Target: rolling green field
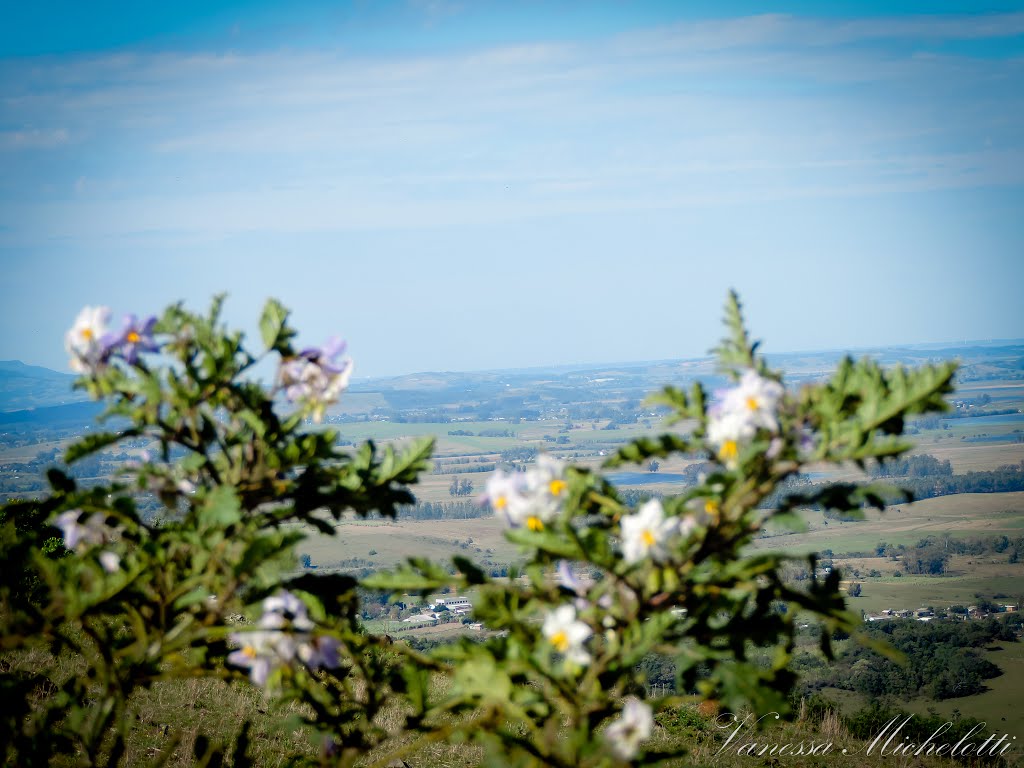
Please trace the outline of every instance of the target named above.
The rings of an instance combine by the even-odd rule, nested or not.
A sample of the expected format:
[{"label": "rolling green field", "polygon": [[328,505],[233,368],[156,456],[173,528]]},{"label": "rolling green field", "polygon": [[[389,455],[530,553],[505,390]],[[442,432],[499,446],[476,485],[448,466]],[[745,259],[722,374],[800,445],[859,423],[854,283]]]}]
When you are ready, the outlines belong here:
[{"label": "rolling green field", "polygon": [[[1022,749],[1019,745],[1024,739],[1024,707],[1020,706],[1024,689],[1024,642],[1004,642],[982,652],[985,658],[998,666],[1004,672],[1000,676],[986,681],[987,690],[980,694],[937,701],[918,699],[906,701],[896,700],[892,704],[908,712],[925,716],[932,713],[952,719],[960,715],[985,721],[990,729],[1000,735],[1006,733],[1016,737],[1015,745],[1007,756],[1014,755],[1019,765]],[[834,702],[846,711],[853,711],[871,703],[866,696],[850,691],[828,688],[822,691],[826,698]]]},{"label": "rolling green field", "polygon": [[808,531],[758,540],[757,546],[799,552],[819,552],[829,548],[835,553],[871,551],[880,542],[910,545],[927,536],[947,535],[957,538],[1001,535],[1019,535],[1024,529],[1024,492],[981,494],[961,494],[925,499],[911,504],[895,505],[882,512],[873,509],[866,512],[865,520],[852,522],[826,521],[821,513],[807,512],[802,515],[810,527]]}]

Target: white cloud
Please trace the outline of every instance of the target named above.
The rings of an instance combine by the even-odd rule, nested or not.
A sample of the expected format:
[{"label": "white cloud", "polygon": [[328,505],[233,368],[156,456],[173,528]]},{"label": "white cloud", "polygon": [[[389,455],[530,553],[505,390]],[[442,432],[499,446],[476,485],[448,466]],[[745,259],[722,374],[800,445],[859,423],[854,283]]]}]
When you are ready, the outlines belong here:
[{"label": "white cloud", "polygon": [[69,141],[70,135],[66,129],[60,128],[56,129],[30,129],[6,131],[0,131],[0,151],[10,151],[40,149],[47,149],[64,145]]}]

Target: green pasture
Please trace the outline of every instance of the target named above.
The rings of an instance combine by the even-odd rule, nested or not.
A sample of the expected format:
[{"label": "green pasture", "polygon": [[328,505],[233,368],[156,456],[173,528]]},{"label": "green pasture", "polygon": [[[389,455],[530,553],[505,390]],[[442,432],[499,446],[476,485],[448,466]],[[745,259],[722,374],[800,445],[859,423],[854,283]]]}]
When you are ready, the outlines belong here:
[{"label": "green pasture", "polygon": [[468,556],[478,562],[489,560],[494,563],[506,564],[519,560],[516,547],[505,539],[504,532],[506,526],[503,520],[492,517],[465,520],[395,521],[347,521],[337,524],[335,537],[311,533],[309,538],[296,547],[298,552],[309,554],[314,565],[324,568],[337,567],[340,562],[354,558],[368,561],[376,568],[390,567],[405,561],[411,555],[447,562],[455,555]]},{"label": "green pasture", "polygon": [[860,597],[850,599],[849,605],[853,610],[876,614],[885,609],[907,609],[912,610],[924,607],[947,608],[952,605],[969,605],[976,602],[976,594],[991,596],[995,594],[1009,595],[1007,601],[1014,602],[1024,593],[1024,566],[1019,566],[1000,575],[989,574],[945,576],[905,576],[901,578],[885,577],[878,579],[861,579],[862,592]]},{"label": "green pasture", "polygon": [[[933,713],[953,719],[958,715],[976,718],[987,723],[989,729],[998,736],[1006,733],[1017,739],[1007,755],[1010,765],[1020,764],[1021,755],[1024,750],[1024,709],[1021,705],[1024,688],[1024,642],[1003,642],[982,652],[983,656],[1001,669],[1004,674],[986,681],[987,690],[980,694],[938,701],[919,699],[891,702],[896,706],[910,713],[926,716]],[[870,704],[869,698],[859,693],[826,687],[822,692],[825,697],[834,702],[847,714]]]},{"label": "green pasture", "polygon": [[1024,492],[963,494],[926,499],[910,504],[893,506],[883,512],[869,510],[865,520],[849,522],[826,521],[821,513],[809,512],[801,513],[812,529],[805,532],[759,539],[754,546],[798,552],[822,551],[829,548],[835,553],[872,551],[879,542],[912,545],[924,537],[949,535],[956,538],[983,537],[999,535],[1019,535],[1024,529]]}]

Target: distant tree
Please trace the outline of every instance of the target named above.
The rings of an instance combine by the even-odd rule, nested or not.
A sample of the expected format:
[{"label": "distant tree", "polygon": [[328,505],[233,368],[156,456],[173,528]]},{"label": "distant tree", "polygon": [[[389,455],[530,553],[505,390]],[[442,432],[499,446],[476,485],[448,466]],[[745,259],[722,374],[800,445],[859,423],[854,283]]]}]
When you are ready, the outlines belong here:
[{"label": "distant tree", "polygon": [[851,597],[857,597],[861,596],[862,586],[860,582],[854,582],[849,586],[848,591],[848,595]]},{"label": "distant tree", "polygon": [[660,467],[660,463],[656,459],[652,459],[648,465],[648,471],[652,473],[658,472]]}]

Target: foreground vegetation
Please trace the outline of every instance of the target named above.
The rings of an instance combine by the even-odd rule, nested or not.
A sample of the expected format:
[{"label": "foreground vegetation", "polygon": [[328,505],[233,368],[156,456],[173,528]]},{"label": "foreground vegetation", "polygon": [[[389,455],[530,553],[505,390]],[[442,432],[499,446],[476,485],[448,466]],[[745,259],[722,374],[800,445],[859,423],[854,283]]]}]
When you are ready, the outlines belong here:
[{"label": "foreground vegetation", "polygon": [[[65,456],[70,467],[114,446],[141,439],[159,449],[124,463],[115,484],[77,482],[70,472],[50,471],[50,495],[5,507],[3,555],[14,566],[3,585],[4,693],[16,705],[2,726],[14,762],[139,763],[184,754],[162,736],[190,734],[194,759],[274,762],[282,753],[297,762],[347,764],[414,756],[445,762],[430,750],[454,750],[473,763],[581,765],[703,758],[672,727],[691,720],[691,697],[709,701],[707,713],[791,711],[798,621],[813,616],[821,655],[833,658],[837,638],[857,628],[859,617],[844,610],[839,571],[819,575],[817,557],[804,558],[805,578],[791,578],[793,557],[749,546],[773,521],[799,522],[797,510],[817,508],[846,520],[867,504],[886,507],[892,491],[852,482],[790,483],[811,466],[869,467],[910,447],[899,438],[909,415],[943,410],[953,366],[885,370],[870,362],[843,361],[831,381],[787,392],[747,337],[734,301],[728,308],[730,334],[718,352],[730,384],[711,403],[703,387],[667,388],[657,400],[681,426],[659,437],[629,440],[603,461],[608,468],[702,462],[707,470],[680,493],[645,500],[620,491],[598,473],[547,456],[517,457],[526,471],[494,473],[485,488],[490,502],[514,528],[507,535],[523,565],[520,578],[498,577],[473,561],[480,544],[470,540],[449,567],[416,557],[403,567],[357,580],[338,572],[293,571],[308,529],[345,536],[347,511],[393,517],[415,500],[408,487],[426,468],[427,440],[380,452],[371,442],[348,452],[335,430],[309,429],[346,385],[349,367],[333,345],[296,351],[282,308],[270,303],[260,324],[268,354],[279,359],[277,394],[295,405],[285,410],[245,376],[259,358],[218,324],[217,307],[206,319],[174,307],[158,322],[126,327],[119,337],[99,334],[95,312],[82,318],[68,344],[92,395],[109,399],[118,430],[79,441]],[[475,590],[475,612],[491,631],[479,639],[419,648],[365,631],[359,604],[365,589],[424,594],[452,587]],[[187,689],[196,704],[229,689],[242,692],[233,727],[215,719],[155,715]],[[644,661],[654,655],[672,658],[674,695],[651,698]],[[142,498],[159,500],[160,515],[140,515]],[[160,368],[156,350],[179,360],[176,368]],[[285,735],[270,736],[285,712]],[[271,737],[277,752],[259,752]]]}]

